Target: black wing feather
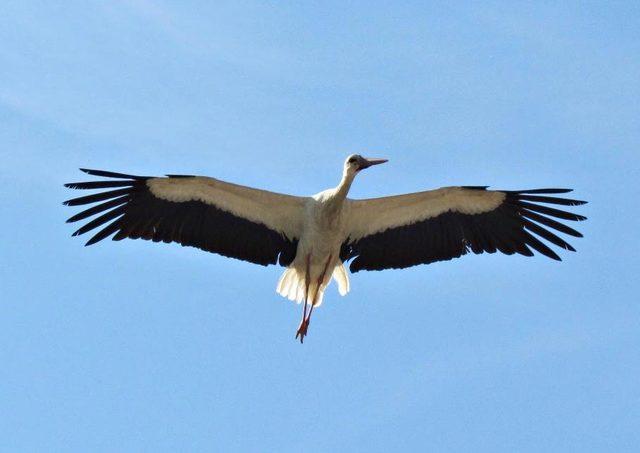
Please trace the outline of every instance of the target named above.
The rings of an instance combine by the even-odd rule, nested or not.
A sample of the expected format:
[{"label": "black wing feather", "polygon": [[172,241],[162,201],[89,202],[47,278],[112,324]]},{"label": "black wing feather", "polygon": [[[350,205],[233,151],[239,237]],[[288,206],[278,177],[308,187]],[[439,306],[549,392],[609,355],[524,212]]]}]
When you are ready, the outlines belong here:
[{"label": "black wing feather", "polygon": [[[155,242],[175,242],[185,246],[189,246],[262,265],[274,264],[289,265],[295,257],[298,239],[290,239],[264,225],[250,221],[200,201],[172,202],[155,197],[146,184],[151,177],[130,175],[99,170],[80,169],[90,175],[118,179],[112,180],[69,183],[64,186],[75,189],[102,189],[116,187],[124,187],[117,190],[105,191],[64,201],[65,205],[74,206],[99,203],[69,218],[67,222],[75,222],[100,214],[74,232],[73,236],[83,234],[93,230],[100,229],[85,245],[91,245],[104,239],[115,233],[112,239],[118,241],[126,238],[151,240]],[[191,178],[186,175],[172,175],[168,178]]]},{"label": "black wing feather", "polygon": [[[579,232],[551,218],[577,221],[586,220],[583,216],[537,204],[543,203],[569,206],[582,205],[585,201],[539,195],[566,193],[572,189],[549,188],[514,191],[505,191],[505,201],[494,210],[480,214],[463,214],[450,211],[416,223],[393,228],[355,240],[348,239],[341,247],[341,256],[343,260],[353,259],[349,267],[352,272],[363,270],[380,270],[390,268],[402,268],[456,258],[471,252],[475,254],[499,252],[510,255],[516,253],[526,256],[533,256],[533,250],[554,260],[560,260],[559,256],[536,236],[566,250],[576,251],[571,245],[553,233],[550,229],[576,237],[583,237]],[[462,187],[467,190],[487,190],[484,186]]]},{"label": "black wing feather", "polygon": [[121,197],[113,199],[85,210],[73,216],[67,220],[67,223],[75,222],[87,218],[104,211],[115,207],[125,203],[130,199],[129,193]]}]

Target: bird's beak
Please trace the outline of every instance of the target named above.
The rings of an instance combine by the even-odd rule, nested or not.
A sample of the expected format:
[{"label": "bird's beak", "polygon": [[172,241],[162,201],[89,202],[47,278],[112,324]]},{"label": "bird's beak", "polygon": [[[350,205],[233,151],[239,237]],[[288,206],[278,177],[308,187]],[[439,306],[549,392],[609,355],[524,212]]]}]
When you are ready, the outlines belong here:
[{"label": "bird's beak", "polygon": [[363,169],[368,168],[374,165],[382,164],[388,161],[387,159],[375,158],[364,158],[364,162],[360,165],[359,170]]}]

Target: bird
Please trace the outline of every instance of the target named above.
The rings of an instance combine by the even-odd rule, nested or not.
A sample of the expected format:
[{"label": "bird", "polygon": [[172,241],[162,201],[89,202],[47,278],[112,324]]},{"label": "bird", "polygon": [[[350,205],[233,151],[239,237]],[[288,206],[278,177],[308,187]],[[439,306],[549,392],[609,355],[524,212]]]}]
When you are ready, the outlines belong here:
[{"label": "bird", "polygon": [[344,162],[341,179],[337,186],[310,196],[294,196],[234,184],[209,177],[171,174],[160,177],[142,176],[81,168],[85,174],[106,179],[64,184],[68,188],[101,191],[65,201],[66,206],[93,205],[71,217],[66,222],[89,221],[73,233],[75,237],[93,230],[94,234],[85,245],[92,245],[110,236],[115,242],[127,238],[178,244],[265,266],[278,264],[286,268],[277,283],[277,293],[302,305],[302,317],[295,336],[302,344],[307,335],[313,309],[322,304],[325,291],[332,279],[336,281],[339,294],[344,296],[351,290],[346,264],[351,272],[399,269],[453,259],[464,255],[500,252],[507,255],[519,254],[529,257],[537,253],[557,261],[562,259],[543,240],[562,249],[576,250],[555,232],[582,238],[581,233],[559,221],[583,221],[586,217],[547,205],[573,206],[582,205],[586,201],[556,197],[573,189],[549,188],[521,190],[489,190],[489,186],[453,186],[418,192],[370,199],[349,199],[348,193],[357,175],[364,170],[385,163],[388,159],[363,157],[352,153]]}]

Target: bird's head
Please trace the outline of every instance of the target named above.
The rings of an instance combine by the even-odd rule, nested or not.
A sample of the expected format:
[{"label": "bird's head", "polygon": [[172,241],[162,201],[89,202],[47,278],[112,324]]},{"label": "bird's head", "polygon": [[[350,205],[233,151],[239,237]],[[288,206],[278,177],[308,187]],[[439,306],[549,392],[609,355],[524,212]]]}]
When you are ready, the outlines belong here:
[{"label": "bird's head", "polygon": [[354,176],[360,171],[369,167],[387,162],[387,159],[373,158],[366,158],[361,156],[357,154],[352,154],[345,159],[344,170],[345,175]]}]

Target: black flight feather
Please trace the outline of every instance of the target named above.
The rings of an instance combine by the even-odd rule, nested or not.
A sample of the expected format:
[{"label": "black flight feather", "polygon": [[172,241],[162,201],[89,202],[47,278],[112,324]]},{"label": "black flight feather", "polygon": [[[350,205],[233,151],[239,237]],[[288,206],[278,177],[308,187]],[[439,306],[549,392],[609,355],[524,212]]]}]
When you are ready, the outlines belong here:
[{"label": "black flight feather", "polygon": [[[99,215],[72,233],[78,235],[101,228],[85,245],[92,245],[112,235],[112,239],[118,241],[126,238],[151,240],[155,242],[175,242],[185,246],[192,246],[208,251],[262,265],[278,263],[286,267],[295,259],[298,239],[288,239],[284,235],[265,226],[235,215],[209,204],[199,201],[173,202],[156,197],[149,189],[146,181],[152,178],[98,170],[80,169],[90,175],[118,179],[112,180],[68,183],[64,186],[75,189],[102,189],[116,187],[124,187],[117,190],[105,191],[64,201],[64,205],[73,206],[100,203],[70,217],[67,222],[75,222]],[[172,175],[167,177],[175,180],[193,177],[187,175]]]},{"label": "black flight feather", "polygon": [[[583,221],[586,217],[539,204],[543,203],[570,206],[583,205],[584,201],[540,195],[567,193],[572,189],[546,188],[515,191],[504,191],[505,201],[492,211],[476,214],[467,214],[451,211],[408,225],[403,225],[354,240],[349,239],[341,246],[341,258],[345,260],[352,259],[349,270],[356,272],[363,270],[378,270],[390,268],[403,268],[419,264],[424,264],[456,258],[471,252],[475,254],[500,252],[506,254],[517,253],[526,256],[532,256],[534,251],[555,260],[560,260],[559,255],[537,237],[566,250],[575,251],[573,247],[550,230],[581,238],[581,233],[549,217],[573,221]],[[465,190],[486,190],[486,186],[466,186]]]}]

